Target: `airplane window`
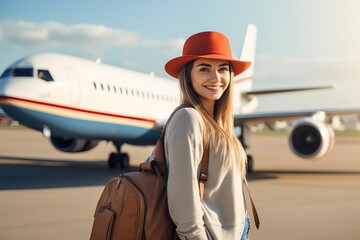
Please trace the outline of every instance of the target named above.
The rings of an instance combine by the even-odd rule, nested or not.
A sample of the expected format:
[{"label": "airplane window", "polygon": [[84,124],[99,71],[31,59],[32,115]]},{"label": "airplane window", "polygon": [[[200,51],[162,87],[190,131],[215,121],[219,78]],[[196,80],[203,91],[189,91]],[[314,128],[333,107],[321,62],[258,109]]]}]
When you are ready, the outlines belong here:
[{"label": "airplane window", "polygon": [[0,77],[1,78],[5,78],[10,76],[11,74],[12,69],[8,68],[9,69],[6,69]]},{"label": "airplane window", "polygon": [[97,86],[95,82],[93,82],[93,84],[96,91],[97,87]]},{"label": "airplane window", "polygon": [[115,86],[113,86],[115,94],[117,91]]},{"label": "airplane window", "polygon": [[39,68],[38,72],[37,76],[39,76],[37,77],[46,81],[54,81],[49,71],[47,70],[40,70]]},{"label": "airplane window", "polygon": [[104,90],[104,87],[102,83],[101,84],[101,89]]},{"label": "airplane window", "polygon": [[110,91],[110,87],[111,86],[107,85],[108,91]]},{"label": "airplane window", "polygon": [[17,77],[33,77],[33,68],[15,68],[13,72],[12,71],[12,76]]},{"label": "airplane window", "polygon": [[122,95],[123,92],[121,87],[119,87],[120,92]]}]

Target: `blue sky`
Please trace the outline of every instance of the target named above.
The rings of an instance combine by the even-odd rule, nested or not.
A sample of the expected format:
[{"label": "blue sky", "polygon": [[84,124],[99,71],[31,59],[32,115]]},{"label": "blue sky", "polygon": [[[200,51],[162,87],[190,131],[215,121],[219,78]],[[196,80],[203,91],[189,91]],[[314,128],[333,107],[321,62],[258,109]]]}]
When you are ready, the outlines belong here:
[{"label": "blue sky", "polygon": [[100,56],[103,63],[124,67],[147,73],[153,71],[160,76],[167,77],[163,69],[164,64],[170,59],[180,54],[182,44],[188,36],[199,31],[210,30],[221,31],[229,37],[232,47],[234,58],[239,56],[247,24],[254,23],[258,28],[258,37],[254,84],[255,88],[278,87],[332,83],[339,80],[337,76],[349,75],[352,80],[354,75],[360,76],[360,0],[228,0],[216,1],[190,0],[172,1],[168,0],[134,1],[108,0],[101,1],[87,0],[89,1],[1,0],[0,5],[0,71],[21,57],[38,52],[58,52],[95,60]]}]

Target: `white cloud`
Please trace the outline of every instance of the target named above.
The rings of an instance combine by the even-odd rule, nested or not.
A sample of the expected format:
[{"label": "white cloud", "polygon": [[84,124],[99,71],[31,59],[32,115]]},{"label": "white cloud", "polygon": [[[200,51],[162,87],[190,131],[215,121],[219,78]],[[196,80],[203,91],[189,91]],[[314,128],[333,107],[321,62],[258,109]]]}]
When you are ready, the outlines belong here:
[{"label": "white cloud", "polygon": [[103,48],[101,49],[112,47],[131,47],[152,48],[160,49],[166,52],[179,52],[184,41],[183,39],[179,39],[166,41],[142,39],[138,33],[107,27],[103,25],[93,24],[80,24],[66,25],[61,23],[50,21],[37,23],[26,21],[21,21],[11,22],[7,21],[5,22],[0,22],[0,43],[14,48],[43,48],[69,46]]}]

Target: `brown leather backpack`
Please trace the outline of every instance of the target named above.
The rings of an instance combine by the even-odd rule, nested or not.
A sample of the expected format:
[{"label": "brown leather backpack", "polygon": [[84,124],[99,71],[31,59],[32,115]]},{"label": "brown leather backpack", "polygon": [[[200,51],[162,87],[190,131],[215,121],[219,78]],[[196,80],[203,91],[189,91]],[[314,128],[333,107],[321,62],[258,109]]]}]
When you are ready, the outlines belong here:
[{"label": "brown leather backpack", "polygon": [[131,240],[145,239],[150,240],[165,240],[178,239],[175,229],[175,226],[169,215],[167,201],[166,185],[167,181],[167,171],[164,153],[162,137],[157,142],[155,149],[155,155],[152,161],[140,164],[139,171],[126,173],[112,179],[107,183],[99,200],[96,208],[90,240],[108,240],[112,239]]}]

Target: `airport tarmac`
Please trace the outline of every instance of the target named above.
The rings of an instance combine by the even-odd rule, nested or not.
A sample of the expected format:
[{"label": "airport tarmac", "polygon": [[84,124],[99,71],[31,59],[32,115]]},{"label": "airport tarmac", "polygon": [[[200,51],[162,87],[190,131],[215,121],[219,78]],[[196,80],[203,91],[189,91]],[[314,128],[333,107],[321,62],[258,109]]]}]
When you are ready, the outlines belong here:
[{"label": "airport tarmac", "polygon": [[[360,137],[337,137],[334,150],[325,161],[306,161],[298,159],[290,152],[285,135],[255,135],[251,136],[252,152],[255,162],[255,172],[249,175],[249,185],[261,219],[261,228],[257,231],[253,225],[250,234],[251,240],[301,240],[306,239],[325,240],[360,240]],[[52,147],[49,141],[37,132],[25,129],[19,130],[0,129],[0,240],[40,240],[89,239],[96,204],[104,186],[108,180],[123,171],[107,169],[105,160],[113,148],[111,144],[103,142],[95,149],[85,153],[71,154],[59,152]],[[136,170],[136,165],[147,157],[153,147],[137,147],[123,146],[132,159],[132,170]]]}]

